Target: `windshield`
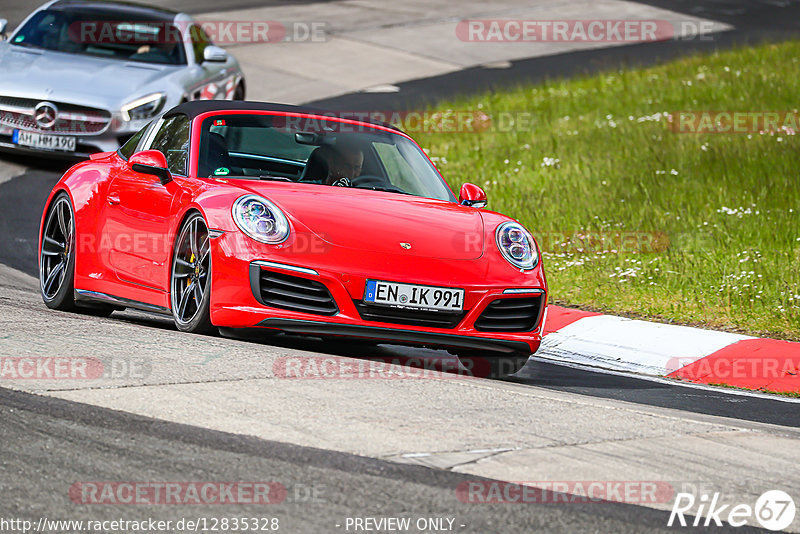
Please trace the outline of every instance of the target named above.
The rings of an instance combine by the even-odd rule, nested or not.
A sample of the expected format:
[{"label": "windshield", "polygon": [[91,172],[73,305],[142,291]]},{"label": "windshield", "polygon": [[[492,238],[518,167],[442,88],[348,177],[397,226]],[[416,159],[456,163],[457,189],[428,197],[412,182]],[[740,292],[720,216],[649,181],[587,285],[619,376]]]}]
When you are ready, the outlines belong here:
[{"label": "windshield", "polygon": [[76,54],[121,60],[172,65],[186,65],[186,57],[179,30],[174,25],[157,20],[144,20],[137,14],[135,21],[121,19],[121,15],[104,11],[47,9],[37,12],[13,37],[10,44]]},{"label": "windshield", "polygon": [[288,181],[331,186],[340,186],[385,191],[451,201],[456,200],[447,185],[422,151],[414,142],[399,134],[364,126],[311,117],[285,117],[281,116],[232,114],[209,117],[203,121],[198,162],[198,175],[202,177],[230,176]]}]

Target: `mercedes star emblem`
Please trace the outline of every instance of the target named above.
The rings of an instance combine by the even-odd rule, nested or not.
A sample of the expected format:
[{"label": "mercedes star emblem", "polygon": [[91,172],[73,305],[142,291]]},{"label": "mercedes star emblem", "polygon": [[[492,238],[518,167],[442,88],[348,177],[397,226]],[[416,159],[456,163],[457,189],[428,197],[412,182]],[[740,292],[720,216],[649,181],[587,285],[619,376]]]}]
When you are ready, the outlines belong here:
[{"label": "mercedes star emblem", "polygon": [[58,115],[58,111],[55,105],[49,102],[41,102],[34,108],[34,119],[37,125],[44,129],[51,129],[56,123]]}]

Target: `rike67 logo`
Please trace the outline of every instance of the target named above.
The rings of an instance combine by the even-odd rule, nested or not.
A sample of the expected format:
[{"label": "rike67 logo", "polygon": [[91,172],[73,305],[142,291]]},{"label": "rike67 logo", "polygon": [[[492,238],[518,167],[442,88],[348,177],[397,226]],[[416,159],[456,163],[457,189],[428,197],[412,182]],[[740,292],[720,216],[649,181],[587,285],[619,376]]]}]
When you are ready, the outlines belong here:
[{"label": "rike67 logo", "polygon": [[[702,526],[707,527],[713,525],[722,527],[724,521],[733,527],[740,527],[745,525],[760,526],[768,530],[775,531],[785,530],[793,522],[796,512],[796,507],[792,497],[782,490],[771,490],[762,494],[756,501],[754,506],[747,504],[721,504],[719,491],[710,496],[704,493],[697,499],[693,493],[677,493],[668,521],[667,526]],[[694,515],[694,520],[689,524],[684,514]]]}]

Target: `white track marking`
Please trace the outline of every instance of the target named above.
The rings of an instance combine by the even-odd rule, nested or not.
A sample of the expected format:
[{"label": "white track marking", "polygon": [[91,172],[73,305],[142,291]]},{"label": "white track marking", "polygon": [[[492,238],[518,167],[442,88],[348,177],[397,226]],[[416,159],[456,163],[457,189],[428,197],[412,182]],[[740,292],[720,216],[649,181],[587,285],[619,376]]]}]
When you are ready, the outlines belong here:
[{"label": "white track marking", "polygon": [[789,397],[778,395],[740,389],[728,388],[724,388],[662,377],[639,374],[632,374],[631,372],[619,371],[583,364],[550,359],[537,353],[531,359],[534,365],[539,362],[557,365],[564,367],[581,370],[585,370],[602,374],[632,378],[658,383],[703,390],[722,394],[758,398],[766,400],[800,404],[800,398]]},{"label": "white track marking", "polygon": [[602,315],[582,318],[545,337],[537,354],[542,357],[617,370],[659,376],[665,375],[738,341],[753,338],[749,336],[682,326],[663,324],[612,316]]}]

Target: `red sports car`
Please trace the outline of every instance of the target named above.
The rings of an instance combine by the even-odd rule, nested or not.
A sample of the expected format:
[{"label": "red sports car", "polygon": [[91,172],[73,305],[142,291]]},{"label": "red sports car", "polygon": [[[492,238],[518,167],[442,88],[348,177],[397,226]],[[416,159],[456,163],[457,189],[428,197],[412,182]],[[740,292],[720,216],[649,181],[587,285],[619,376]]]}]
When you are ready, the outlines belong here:
[{"label": "red sports car", "polygon": [[477,186],[465,183],[457,198],[420,147],[407,135],[389,125],[342,118],[318,110],[266,103],[209,101],[180,104],[144,128],[116,152],[100,153],[71,168],[54,187],[44,210],[40,235],[40,285],[44,302],[51,308],[105,314],[128,307],[170,315],[180,331],[209,333],[218,329],[247,329],[443,348],[465,358],[489,360],[492,376],[514,373],[540,345],[547,300],[547,286],[536,241],[519,222],[485,209],[487,195]]}]

